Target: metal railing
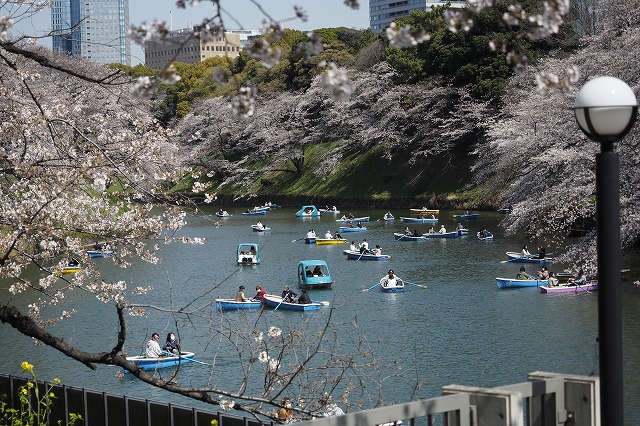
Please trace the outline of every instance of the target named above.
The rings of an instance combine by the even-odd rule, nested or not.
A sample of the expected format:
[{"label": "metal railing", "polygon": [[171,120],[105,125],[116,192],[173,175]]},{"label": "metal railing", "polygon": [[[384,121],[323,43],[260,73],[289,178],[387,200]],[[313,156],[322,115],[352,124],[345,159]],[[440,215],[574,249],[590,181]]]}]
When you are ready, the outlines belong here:
[{"label": "metal railing", "polygon": [[[537,371],[529,374],[526,382],[493,388],[483,388],[455,385],[449,385],[442,388],[443,396],[394,405],[333,417],[324,418],[296,423],[301,425],[324,426],[362,426],[390,424],[402,419],[404,425],[485,426],[551,426],[563,425],[600,426],[599,397],[599,377],[567,375]],[[208,426],[215,418],[220,426],[243,426],[274,425],[273,421],[261,422],[251,417],[243,417],[118,395],[61,385],[54,385],[51,390],[57,396],[52,408],[49,425],[56,425],[60,419],[65,425],[70,413],[81,414],[84,420],[76,424],[80,426]],[[28,379],[0,374],[0,394],[10,406],[19,408],[19,388],[27,383]],[[43,392],[50,385],[38,382]]]}]

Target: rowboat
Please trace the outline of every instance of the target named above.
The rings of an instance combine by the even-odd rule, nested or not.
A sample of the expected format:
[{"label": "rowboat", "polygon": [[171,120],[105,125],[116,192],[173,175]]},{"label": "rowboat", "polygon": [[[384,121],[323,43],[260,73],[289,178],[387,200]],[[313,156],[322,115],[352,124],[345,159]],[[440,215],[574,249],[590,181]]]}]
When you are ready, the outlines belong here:
[{"label": "rowboat", "polygon": [[340,214],[340,210],[328,209],[319,209],[320,213],[323,214]]},{"label": "rowboat", "polygon": [[540,264],[547,263],[552,263],[552,258],[548,257],[540,259],[536,255],[526,256],[524,258],[520,252],[506,252],[507,256],[509,257],[509,261],[520,263],[536,263]]},{"label": "rowboat", "polygon": [[404,283],[401,279],[397,278],[391,282],[386,276],[380,280],[380,287],[382,292],[387,293],[404,292]]},{"label": "rowboat", "polygon": [[226,211],[219,211],[215,213],[216,216],[222,218],[227,218],[233,216]]},{"label": "rowboat", "polygon": [[437,232],[431,233],[426,233],[422,235],[426,238],[458,238],[458,232],[456,231],[453,231],[449,232],[441,233]]},{"label": "rowboat", "polygon": [[423,236],[419,236],[407,235],[403,233],[394,233],[394,235],[396,239],[396,241],[424,241],[426,238]]},{"label": "rowboat", "polygon": [[256,309],[261,307],[262,305],[260,300],[251,300],[243,302],[237,301],[234,299],[215,299],[215,305],[217,311],[242,310],[247,309]]},{"label": "rowboat", "polygon": [[468,235],[469,232],[468,229],[464,228],[458,228],[457,231],[459,236],[466,235]]},{"label": "rowboat", "polygon": [[338,238],[329,239],[323,238],[315,238],[315,241],[316,245],[329,245],[342,244],[347,242],[347,240],[346,239]]},{"label": "rowboat", "polygon": [[66,274],[74,274],[81,271],[82,270],[80,266],[76,266],[67,266],[61,269],[56,267],[52,267],[46,268],[48,271],[52,273],[57,275]]},{"label": "rowboat", "polygon": [[439,214],[439,210],[437,209],[428,209],[425,207],[424,207],[420,209],[410,209],[410,211],[419,213],[434,214]]},{"label": "rowboat", "polygon": [[[340,233],[353,232],[363,232],[367,230],[367,228],[365,227],[339,227],[339,231]],[[317,243],[317,238],[316,241]]]},{"label": "rowboat", "polygon": [[112,250],[90,250],[86,252],[90,259],[91,258],[97,258],[112,257],[114,254]]},{"label": "rowboat", "polygon": [[383,220],[386,221],[391,221],[395,220],[395,217],[389,212],[388,212],[383,216]]},{"label": "rowboat", "polygon": [[266,209],[261,210],[257,210],[253,209],[255,210],[250,210],[246,212],[242,212],[243,216],[253,216],[266,215],[267,211]]},{"label": "rowboat", "polygon": [[251,225],[252,230],[255,232],[270,232],[271,229],[268,227],[260,227],[256,224],[257,225]]},{"label": "rowboat", "polygon": [[181,352],[179,356],[177,355],[148,358],[143,355],[139,356],[126,357],[127,360],[135,363],[141,370],[153,370],[176,366],[180,364],[185,364],[194,361],[194,352]]},{"label": "rowboat", "polygon": [[330,288],[333,281],[328,266],[324,260],[304,260],[299,262],[298,267],[298,286],[303,289],[323,289]]},{"label": "rowboat", "polygon": [[548,284],[548,280],[532,279],[524,280],[505,278],[496,278],[497,286],[502,289],[507,288],[514,288],[535,287],[539,287]]},{"label": "rowboat", "polygon": [[505,207],[502,208],[497,210],[497,213],[500,214],[506,214],[510,213],[510,209]]},{"label": "rowboat", "polygon": [[484,241],[492,241],[493,239],[493,234],[487,231],[486,231],[484,235],[479,231],[478,233],[477,231],[477,238]]},{"label": "rowboat", "polygon": [[236,257],[238,265],[256,265],[260,263],[259,256],[259,248],[258,244],[252,243],[242,243],[237,245],[237,255]]},{"label": "rowboat", "polygon": [[302,206],[302,208],[297,212],[295,213],[296,217],[319,217],[321,214],[319,210],[317,209],[315,205],[305,205],[307,206]]},{"label": "rowboat", "polygon": [[596,281],[588,282],[583,285],[571,285],[565,284],[557,286],[540,286],[540,292],[543,293],[581,293],[588,293],[593,291],[597,291],[598,285]]},{"label": "rowboat", "polygon": [[399,218],[404,222],[411,223],[437,223],[439,219],[435,218],[436,219],[430,218],[422,218],[404,217]]},{"label": "rowboat", "polygon": [[317,238],[315,237],[305,237],[304,240],[306,244],[315,244]]},{"label": "rowboat", "polygon": [[368,222],[370,221],[370,217],[368,216],[366,217],[360,217],[348,218],[342,219],[344,218],[336,219],[337,224],[338,223],[353,223],[364,222]]},{"label": "rowboat", "polygon": [[477,213],[466,213],[464,214],[454,215],[452,216],[463,220],[472,220],[479,219],[479,214]]},{"label": "rowboat", "polygon": [[266,294],[264,297],[264,301],[267,306],[280,310],[307,311],[315,311],[320,309],[325,303],[328,304],[328,302],[320,303],[322,302],[312,301],[312,303],[306,304],[299,304],[296,302],[284,302],[281,296]]},{"label": "rowboat", "polygon": [[385,254],[378,255],[367,253],[360,253],[359,251],[345,250],[343,252],[347,257],[347,259],[356,260],[386,260],[390,259],[391,255],[383,255]]}]

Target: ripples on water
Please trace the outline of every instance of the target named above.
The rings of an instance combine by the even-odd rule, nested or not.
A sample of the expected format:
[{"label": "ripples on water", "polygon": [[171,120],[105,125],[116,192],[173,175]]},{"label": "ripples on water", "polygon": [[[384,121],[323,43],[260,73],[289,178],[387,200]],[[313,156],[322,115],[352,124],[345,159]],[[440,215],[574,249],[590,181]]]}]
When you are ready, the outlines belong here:
[{"label": "ripples on water", "polygon": [[[136,301],[165,306],[172,302],[178,306],[229,278],[200,302],[204,304],[217,297],[234,297],[238,285],[244,285],[249,296],[258,283],[270,293],[279,293],[285,283],[297,289],[296,276],[297,261],[305,259],[327,260],[335,282],[332,290],[310,292],[313,299],[329,300],[336,309],[332,317],[341,339],[348,343],[356,319],[379,359],[412,380],[396,379],[385,382],[385,401],[402,402],[411,397],[427,398],[439,396],[441,386],[451,384],[490,387],[526,381],[526,374],[537,370],[582,375],[597,374],[597,294],[542,295],[535,289],[497,290],[496,276],[515,276],[520,264],[506,263],[505,251],[517,251],[526,242],[522,236],[505,237],[498,226],[500,215],[481,212],[481,220],[465,223],[472,233],[459,239],[397,242],[392,234],[405,228],[403,222],[387,223],[378,220],[385,211],[353,211],[354,216],[371,216],[367,232],[342,234],[350,241],[366,238],[370,245],[381,244],[383,252],[392,256],[389,262],[348,261],[341,252],[346,246],[317,246],[291,241],[303,237],[311,227],[321,235],[338,228],[333,215],[309,220],[294,217],[297,208],[275,209],[259,219],[273,231],[263,235],[251,231],[250,227],[258,218],[241,216],[242,209],[229,208],[232,219],[190,216],[182,235],[207,238],[205,246],[173,243],[163,247],[161,265],[150,265],[139,262],[121,271],[105,259],[97,260],[105,280],[127,279],[135,286],[153,285],[157,291]],[[133,378],[117,379],[114,368],[101,366],[94,372],[49,348],[34,346],[28,339],[5,326],[5,337],[14,347],[0,361],[4,373],[21,375],[20,362],[30,361],[42,379],[60,378],[64,384],[189,405],[199,405],[192,401],[143,384]],[[71,295],[78,313],[74,322],[63,322],[61,335],[88,351],[109,350],[115,340],[117,328],[114,308],[82,293]],[[625,417],[629,425],[640,423],[640,361],[636,354],[640,351],[639,291],[630,282],[623,282],[624,325]],[[225,387],[237,380],[235,358],[227,355],[217,357],[213,376],[205,366],[192,364],[186,367],[182,385],[206,383]],[[162,313],[145,318],[127,318],[129,327],[127,350],[136,355],[154,330],[163,336],[176,329],[172,316]],[[187,323],[179,322],[183,348],[196,351],[196,359],[211,361],[219,344],[210,330],[216,323],[195,329]],[[389,268],[408,281],[429,286],[426,290],[408,284],[404,293],[384,294],[377,287],[367,292],[361,291],[377,283]],[[247,241],[260,244],[261,265],[234,270],[236,245]],[[267,311],[263,317],[266,324],[279,325],[282,321],[295,325],[302,313]],[[495,234],[494,242],[477,241],[474,233],[484,226]],[[452,231],[457,223],[450,212],[442,211],[439,221]],[[260,312],[224,314],[238,321],[254,320]],[[318,312],[303,315],[322,322],[326,318],[328,307]],[[430,224],[410,226],[426,232]],[[525,265],[531,274],[537,269],[535,265]],[[414,394],[415,380],[422,384]],[[552,265],[551,270],[560,271],[561,265]],[[393,211],[397,218],[407,211]],[[218,229],[213,225],[217,220],[222,224]],[[213,215],[219,205],[207,212]],[[12,303],[24,302],[19,296]]]}]

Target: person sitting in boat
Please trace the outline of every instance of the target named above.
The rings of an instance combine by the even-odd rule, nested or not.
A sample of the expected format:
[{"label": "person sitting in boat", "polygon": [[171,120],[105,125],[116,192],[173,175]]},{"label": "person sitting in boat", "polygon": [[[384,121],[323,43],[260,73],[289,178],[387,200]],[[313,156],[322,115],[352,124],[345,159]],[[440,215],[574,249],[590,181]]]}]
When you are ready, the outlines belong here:
[{"label": "person sitting in boat", "polygon": [[257,229],[262,230],[264,229],[264,226],[261,221],[258,221],[256,225]]},{"label": "person sitting in boat", "polygon": [[251,246],[249,251],[248,254],[252,256],[254,256],[256,254],[256,250],[255,246]]},{"label": "person sitting in boat", "polygon": [[436,219],[435,215],[433,214],[432,213],[430,217],[432,220]]},{"label": "person sitting in boat", "polygon": [[68,266],[73,267],[75,267],[79,266],[80,263],[79,262],[76,258],[71,258],[68,263]]},{"label": "person sitting in boat", "polygon": [[546,251],[544,247],[543,246],[539,246],[537,252],[537,258],[540,259],[544,259],[546,256]]},{"label": "person sitting in boat", "polygon": [[342,239],[342,237],[340,233],[339,234],[339,230],[338,229],[335,233],[335,239]]},{"label": "person sitting in boat", "polygon": [[526,245],[524,245],[521,252],[521,257],[525,258],[526,257],[531,257],[531,253],[528,250],[528,246]]},{"label": "person sitting in boat", "polygon": [[245,287],[243,286],[239,286],[239,289],[236,295],[236,302],[245,302],[249,300],[245,297],[244,292]]},{"label": "person sitting in boat", "polygon": [[516,279],[519,280],[526,280],[530,279],[529,274],[527,274],[524,266],[521,266],[519,271],[516,276]]},{"label": "person sitting in boat", "polygon": [[315,276],[323,276],[320,265],[316,265],[313,271],[312,275]]},{"label": "person sitting in boat", "polygon": [[218,215],[224,215],[224,213],[223,209],[221,209],[218,211]]},{"label": "person sitting in boat", "polygon": [[350,228],[354,228],[354,226],[351,220],[348,222],[348,227]]},{"label": "person sitting in boat", "polygon": [[306,237],[309,238],[316,238],[316,236],[315,232],[311,229],[307,232]]},{"label": "person sitting in boat", "polygon": [[349,213],[348,218],[349,219],[354,219],[354,215],[351,213]]},{"label": "person sitting in boat", "polygon": [[97,242],[96,242],[93,247],[95,251],[96,250],[102,250],[102,245]]},{"label": "person sitting in boat", "polygon": [[423,213],[419,213],[417,216],[417,219],[422,219],[424,218],[422,214]]},{"label": "person sitting in boat", "polygon": [[559,280],[556,278],[554,273],[550,271],[548,281],[548,285],[553,287],[559,285]]},{"label": "person sitting in boat", "polygon": [[356,246],[355,241],[352,241],[349,248],[350,251],[356,251]]},{"label": "person sitting in boat", "polygon": [[296,293],[291,290],[290,289],[288,285],[285,285],[281,295],[282,297],[282,301],[285,302],[290,302],[288,303],[294,302],[294,300],[297,295],[297,293]]},{"label": "person sitting in boat", "polygon": [[[463,227],[465,226],[460,223],[458,223],[457,228],[459,230],[466,229]],[[485,236],[482,233],[483,232],[486,230],[482,230],[484,231],[481,231],[481,236]]]},{"label": "person sitting in boat", "polygon": [[328,229],[325,235],[325,239],[333,239],[333,236],[329,230]]},{"label": "person sitting in boat", "polygon": [[394,286],[396,286],[398,281],[402,279],[396,276],[393,270],[391,270],[393,269],[389,270],[388,274],[381,278],[380,282],[383,287]]},{"label": "person sitting in boat", "polygon": [[546,267],[544,266],[542,266],[540,271],[538,271],[537,275],[539,279],[544,280],[548,280],[550,275]]},{"label": "person sitting in boat", "polygon": [[306,277],[313,277],[313,272],[309,266],[307,266],[305,272]]},{"label": "person sitting in boat", "polygon": [[247,208],[246,213],[251,213],[251,211],[252,210],[248,209]]},{"label": "person sitting in boat", "polygon": [[162,351],[158,342],[159,338],[159,333],[153,333],[151,339],[147,343],[145,351],[145,357],[150,358],[156,358],[162,356]]},{"label": "person sitting in boat", "polygon": [[376,245],[376,247],[372,250],[374,255],[378,256],[382,255],[382,251],[380,245]]},{"label": "person sitting in boat", "polygon": [[444,234],[448,232],[447,231],[444,225],[441,225],[441,227],[439,231],[440,234]]},{"label": "person sitting in boat", "polygon": [[484,238],[488,237],[490,236],[490,232],[483,228],[480,232],[480,236]]},{"label": "person sitting in boat", "polygon": [[300,296],[298,298],[298,303],[301,304],[308,304],[312,303],[312,302],[305,289],[302,289],[301,292]]},{"label": "person sitting in boat", "polygon": [[368,242],[364,238],[362,243],[360,243],[359,248],[360,253],[363,254],[367,253],[369,250]]},{"label": "person sitting in boat", "polygon": [[362,228],[362,223],[360,222],[358,222],[357,225],[358,228]]},{"label": "person sitting in boat", "polygon": [[430,227],[429,231],[427,232],[430,234],[434,234],[435,232],[434,228],[432,227],[434,226]]},{"label": "person sitting in boat", "polygon": [[404,234],[411,237],[412,233],[407,225],[404,230]]},{"label": "person sitting in boat", "polygon": [[584,269],[580,269],[575,277],[569,279],[569,284],[572,285],[585,285],[587,280],[586,276],[583,270]]},{"label": "person sitting in boat", "polygon": [[252,298],[255,300],[259,300],[264,301],[264,295],[268,293],[266,291],[262,289],[260,285],[258,285],[255,287],[257,292],[256,295]]},{"label": "person sitting in boat", "polygon": [[334,211],[337,211],[337,209],[335,205],[331,207],[333,208],[330,210]]},{"label": "person sitting in boat", "polygon": [[347,220],[347,218],[343,213],[343,215],[340,220],[345,221]]},{"label": "person sitting in boat", "polygon": [[416,237],[421,237],[422,235],[416,228],[413,233],[410,233],[411,236]]},{"label": "person sitting in boat", "polygon": [[175,336],[174,333],[168,333],[165,344],[162,348],[163,352],[167,354],[172,354],[179,355],[180,353],[180,345]]}]

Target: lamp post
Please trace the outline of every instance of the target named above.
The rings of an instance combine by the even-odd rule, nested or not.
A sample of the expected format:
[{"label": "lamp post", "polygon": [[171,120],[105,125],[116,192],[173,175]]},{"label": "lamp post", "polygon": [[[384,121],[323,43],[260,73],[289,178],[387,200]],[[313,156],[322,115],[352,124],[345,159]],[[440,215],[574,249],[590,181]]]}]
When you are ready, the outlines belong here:
[{"label": "lamp post", "polygon": [[594,79],[585,84],[578,94],[575,101],[575,117],[582,131],[591,139],[601,144],[601,151],[596,157],[596,227],[597,235],[599,344],[600,360],[600,407],[601,425],[623,426],[622,328],[619,195],[619,155],[614,150],[614,143],[620,141],[631,129],[636,119],[638,107],[634,93],[627,84],[616,78],[606,76]]}]

